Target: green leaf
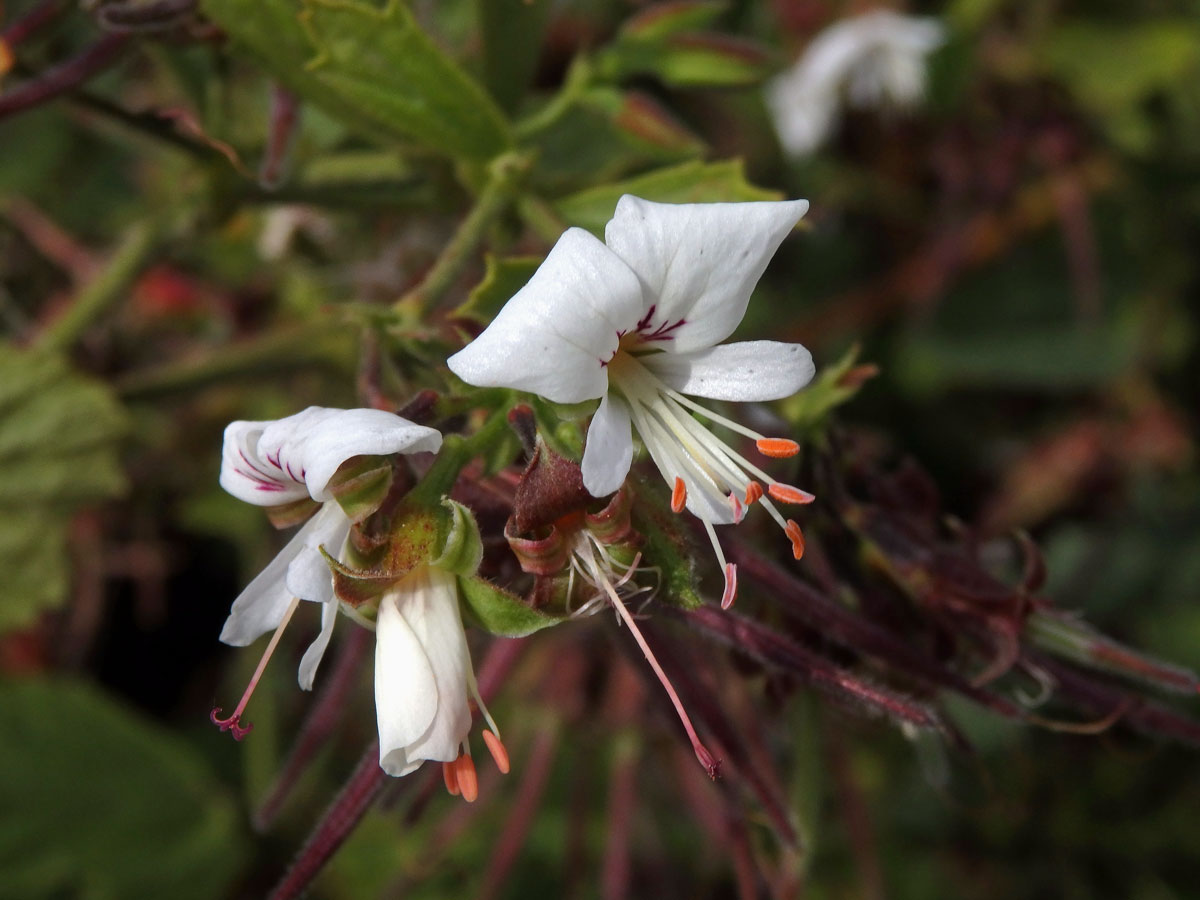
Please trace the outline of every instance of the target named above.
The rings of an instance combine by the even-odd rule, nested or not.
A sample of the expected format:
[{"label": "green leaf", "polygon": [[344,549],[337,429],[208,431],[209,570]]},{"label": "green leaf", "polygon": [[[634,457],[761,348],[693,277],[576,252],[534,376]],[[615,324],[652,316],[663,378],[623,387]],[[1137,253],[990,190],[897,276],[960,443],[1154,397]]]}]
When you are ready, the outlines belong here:
[{"label": "green leaf", "polygon": [[483,89],[423,33],[410,10],[398,0],[390,0],[383,9],[349,0],[204,0],[204,11],[264,63],[272,73],[300,95],[351,126],[379,136],[414,140],[458,158],[481,161],[493,158],[512,144],[504,117]]},{"label": "green leaf", "polygon": [[552,616],[531,607],[515,595],[478,576],[459,577],[460,589],[468,611],[482,628],[492,634],[508,637],[523,637],[540,630],[561,623],[565,617]]},{"label": "green leaf", "polygon": [[516,109],[535,72],[539,59],[543,36],[553,0],[476,0],[475,4],[483,37],[483,54],[484,82],[502,108],[509,111]]},{"label": "green leaf", "polygon": [[244,858],[246,846],[238,828],[239,815],[230,796],[190,745],[131,714],[93,689],[66,681],[26,681],[0,684],[0,718],[6,723],[0,734],[0,807],[10,812],[0,819],[0,895],[25,898],[84,897],[103,900],[131,897],[211,898],[225,895]]},{"label": "green leaf", "polygon": [[72,372],[67,363],[55,354],[20,350],[0,343],[0,569],[4,572],[5,588],[0,606],[0,633],[29,624],[41,611],[59,606],[64,601],[68,585],[69,558],[67,544],[69,524],[78,507],[112,497],[124,489],[125,481],[117,456],[117,443],[127,427],[123,411],[105,386]]},{"label": "green leaf", "polygon": [[755,187],[747,182],[742,160],[729,160],[712,163],[692,161],[654,171],[622,181],[585,190],[555,201],[554,208],[568,224],[583,227],[601,236],[605,225],[612,216],[618,199],[627,193],[653,201],[676,203],[755,201],[780,199],[780,193]]},{"label": "green leaf", "polygon": [[441,554],[429,564],[459,575],[473,575],[478,569],[483,553],[482,539],[475,518],[469,508],[447,497],[443,499],[442,504],[449,513],[449,523]]},{"label": "green leaf", "polygon": [[525,285],[542,262],[544,257],[512,257],[502,258],[488,254],[485,261],[486,269],[484,279],[472,289],[466,301],[453,311],[452,318],[470,319],[482,325],[488,324],[511,297]]}]

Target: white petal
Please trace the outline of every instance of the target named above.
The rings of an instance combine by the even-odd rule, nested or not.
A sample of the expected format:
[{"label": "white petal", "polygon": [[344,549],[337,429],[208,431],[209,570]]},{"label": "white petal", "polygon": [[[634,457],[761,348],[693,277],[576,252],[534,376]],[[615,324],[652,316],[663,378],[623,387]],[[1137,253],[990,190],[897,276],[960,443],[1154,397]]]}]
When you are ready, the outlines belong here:
[{"label": "white petal", "polygon": [[318,636],[306,650],[300,662],[298,676],[299,686],[304,690],[312,690],[317,669],[330,642],[338,614],[338,603],[332,600],[321,604],[321,630]]},{"label": "white petal", "polygon": [[410,771],[406,749],[428,729],[438,710],[439,698],[434,673],[422,643],[398,609],[396,594],[387,594],[380,605],[376,621],[375,696],[380,748],[380,765],[389,774],[400,775]]},{"label": "white petal", "polygon": [[638,278],[622,260],[591,234],[577,227],[565,232],[527,284],[512,297],[485,331],[447,361],[451,370],[463,380],[477,386],[508,387],[535,393],[556,402],[572,403],[601,397],[607,389],[608,379],[604,365],[616,352],[621,334],[635,329],[642,312],[643,300]]},{"label": "white petal", "polygon": [[602,497],[615,492],[623,483],[632,463],[633,449],[629,409],[623,400],[609,393],[605,395],[592,419],[587,435],[581,466],[584,485],[593,496]]},{"label": "white petal", "polygon": [[315,534],[319,534],[327,521],[320,512],[308,521],[262,571],[251,582],[236,599],[220,636],[220,641],[233,646],[246,646],[263,634],[277,627],[295,595],[288,589],[286,581],[289,566],[305,548],[308,540]]},{"label": "white petal", "polygon": [[802,157],[812,154],[826,141],[832,131],[839,104],[837,94],[831,91],[798,88],[793,77],[785,75],[770,82],[766,89],[766,100],[779,141],[784,150],[793,157]]},{"label": "white petal", "polygon": [[714,399],[738,401],[757,401],[778,399],[792,395],[811,380],[815,371],[811,355],[803,345],[768,341],[748,341],[720,345],[706,350],[683,354],[655,354],[641,358],[642,362],[666,384],[680,393]]},{"label": "white petal", "polygon": [[225,428],[222,452],[222,463],[219,482],[225,490],[242,501],[261,506],[282,505],[308,496],[308,491],[300,479],[290,478],[277,466],[260,457],[258,445],[263,432],[273,422],[234,421]]},{"label": "white petal", "polygon": [[258,444],[259,456],[278,467],[287,475],[306,484],[307,491],[314,500],[323,501],[332,498],[327,491],[328,483],[341,464],[354,457],[435,451],[440,447],[442,438],[437,430],[416,424],[389,412],[375,409],[341,409],[310,407],[302,412],[270,424],[263,432]]},{"label": "white petal", "polygon": [[455,759],[470,730],[471,714],[468,703],[469,681],[473,677],[468,648],[459,610],[456,578],[440,569],[426,567],[415,573],[420,583],[399,601],[399,609],[423,647],[436,679],[438,703],[437,712],[427,730],[405,749],[410,762],[419,759],[450,761]]},{"label": "white petal", "polygon": [[642,334],[663,333],[662,348],[669,352],[683,352],[710,347],[729,336],[741,320],[752,291],[782,240],[808,209],[808,201],[663,205],[627,195],[621,198],[605,231],[607,244],[639,275],[647,298],[647,319]]},{"label": "white petal", "polygon": [[311,520],[314,524],[304,543],[288,566],[285,581],[291,595],[311,602],[324,603],[333,599],[332,575],[327,562],[318,549],[323,546],[327,552],[335,558],[340,559],[352,523],[336,502],[326,502]]}]

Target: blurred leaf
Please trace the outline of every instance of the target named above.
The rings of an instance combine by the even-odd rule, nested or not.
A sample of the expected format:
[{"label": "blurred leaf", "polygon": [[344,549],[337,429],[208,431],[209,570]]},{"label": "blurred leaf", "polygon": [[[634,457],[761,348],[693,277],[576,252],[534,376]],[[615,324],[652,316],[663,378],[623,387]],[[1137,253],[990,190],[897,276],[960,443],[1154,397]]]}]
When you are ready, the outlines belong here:
[{"label": "blurred leaf", "polygon": [[411,12],[398,0],[390,0],[383,10],[351,0],[204,0],[204,11],[263,62],[274,74],[295,92],[351,125],[377,134],[412,139],[451,155],[474,160],[489,160],[511,144],[504,117],[484,91],[422,32]]},{"label": "blurred leaf", "polygon": [[619,178],[631,171],[650,165],[672,163],[700,155],[704,149],[703,142],[680,124],[657,102],[646,96],[605,87],[587,89],[547,126],[537,131],[532,143],[539,155],[533,177],[538,185],[560,191]]},{"label": "blurred leaf", "polygon": [[531,607],[520,598],[482,578],[475,576],[459,577],[462,595],[468,610],[480,626],[491,634],[508,637],[523,637],[540,630],[560,623],[564,618],[552,616]]},{"label": "blurred leaf", "polygon": [[77,507],[119,494],[125,484],[115,447],[125,428],[125,415],[106,387],[74,373],[58,355],[22,351],[0,343],[0,566],[5,571],[6,587],[0,609],[0,633],[30,623],[40,611],[60,605],[65,598],[68,572],[67,531]]},{"label": "blurred leaf", "polygon": [[567,223],[585,228],[598,235],[602,234],[606,223],[611,219],[618,199],[627,193],[658,202],[682,203],[780,200],[780,193],[753,186],[746,180],[743,163],[740,159],[711,163],[693,161],[657,170],[619,182],[588,189],[555,201],[554,207]]},{"label": "blurred leaf", "polygon": [[1137,352],[1135,336],[1115,329],[1059,328],[1049,327],[1024,333],[971,337],[926,336],[912,340],[896,371],[897,377],[914,390],[925,392],[955,387],[984,385],[992,387],[1047,389],[1071,389],[1097,385],[1117,376],[1135,361]]},{"label": "blurred leaf", "polygon": [[669,0],[646,8],[629,19],[621,29],[621,37],[646,42],[657,41],[679,33],[708,26],[725,11],[727,4],[711,0]]},{"label": "blurred leaf", "polygon": [[483,280],[472,289],[466,301],[453,311],[452,318],[471,319],[482,325],[488,324],[511,297],[525,285],[543,261],[543,257],[513,257],[501,258],[489,254],[486,258],[486,271]]},{"label": "blurred leaf", "polygon": [[1056,29],[1047,37],[1040,50],[1045,64],[1075,92],[1084,103],[1101,112],[1110,112],[1137,102],[1155,91],[1167,88],[1190,74],[1200,60],[1200,29],[1193,22],[1157,20],[1152,22],[1103,24],[1095,22],[1075,22]]},{"label": "blurred leaf", "polygon": [[653,40],[634,40],[625,35],[598,57],[597,66],[602,75],[612,81],[622,81],[638,75],[654,75],[668,85],[676,87],[731,86],[754,84],[766,77],[770,70],[770,56],[761,44],[721,33],[689,32]]},{"label": "blurred leaf", "polygon": [[503,109],[511,111],[517,107],[533,75],[539,60],[543,36],[551,5],[551,0],[476,0],[475,4],[483,37],[483,52],[484,82],[493,96]]},{"label": "blurred leaf", "polygon": [[0,896],[38,898],[73,896],[99,899],[135,897],[208,898],[224,895],[245,856],[235,806],[199,756],[183,741],[143,721],[82,684],[32,681],[0,684],[0,715],[6,724],[0,735],[0,808],[21,813],[0,819]]}]

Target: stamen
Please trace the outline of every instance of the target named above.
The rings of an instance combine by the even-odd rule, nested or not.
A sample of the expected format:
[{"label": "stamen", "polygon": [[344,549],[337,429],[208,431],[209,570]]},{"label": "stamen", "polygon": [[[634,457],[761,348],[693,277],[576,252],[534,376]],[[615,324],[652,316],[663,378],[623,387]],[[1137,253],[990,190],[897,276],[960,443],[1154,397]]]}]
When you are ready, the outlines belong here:
[{"label": "stamen", "polygon": [[214,707],[210,712],[210,720],[223,732],[229,730],[235,740],[240,741],[253,729],[253,723],[241,724],[240,718],[266,668],[267,663],[277,646],[283,632],[299,604],[299,598],[294,598],[273,634],[243,695],[231,716],[224,719],[220,718],[221,707]]},{"label": "stamen", "polygon": [[794,521],[789,519],[786,524],[785,532],[792,544],[794,559],[799,560],[803,557],[805,549],[805,540],[802,532],[798,524]]},{"label": "stamen", "polygon": [[727,563],[724,570],[725,580],[725,586],[721,602],[721,608],[725,610],[729,609],[732,605],[736,596],[737,588],[737,565],[732,563]]},{"label": "stamen", "polygon": [[689,717],[676,691],[655,657],[632,616],[610,582],[604,578],[602,573],[593,561],[593,576],[604,589],[617,613],[634,637],[649,664],[663,686],[685,730],[697,758],[705,768],[711,778],[715,780],[719,773],[720,762],[701,742]]},{"label": "stamen", "polygon": [[751,480],[746,488],[745,498],[744,502],[748,506],[761,499],[764,493],[762,485],[758,482]]},{"label": "stamen", "polygon": [[453,762],[442,762],[442,768],[445,786],[448,793],[452,796],[459,796],[461,792],[459,787],[456,769],[457,760]]},{"label": "stamen", "polygon": [[736,494],[731,492],[728,497],[733,510],[733,523],[738,525],[742,521],[745,515],[745,509],[741,501]]},{"label": "stamen", "polygon": [[756,441],[756,446],[760,453],[771,458],[789,458],[799,453],[800,447],[798,443],[789,439],[775,438],[763,438]]},{"label": "stamen", "polygon": [[793,504],[809,504],[815,500],[815,495],[792,486],[780,483],[771,483],[768,488],[768,492],[771,497],[779,502]]},{"label": "stamen", "polygon": [[469,803],[474,803],[478,796],[478,782],[477,773],[472,758],[464,751],[454,763],[456,771],[457,784],[464,800]]},{"label": "stamen", "polygon": [[671,500],[671,508],[672,512],[677,514],[682,512],[685,506],[687,498],[687,490],[686,485],[682,478],[677,476],[675,479]]},{"label": "stamen", "polygon": [[481,735],[499,771],[503,774],[508,774],[510,770],[510,759],[506,748],[498,736],[489,730],[484,729]]}]

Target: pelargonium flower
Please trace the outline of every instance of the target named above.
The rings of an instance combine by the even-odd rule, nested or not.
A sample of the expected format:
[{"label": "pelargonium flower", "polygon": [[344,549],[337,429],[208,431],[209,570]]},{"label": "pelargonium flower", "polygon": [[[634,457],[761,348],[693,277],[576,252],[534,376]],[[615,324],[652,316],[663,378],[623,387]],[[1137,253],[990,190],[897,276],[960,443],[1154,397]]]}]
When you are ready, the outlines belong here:
[{"label": "pelargonium flower", "polygon": [[419,565],[380,598],[376,619],[375,689],[381,768],[391,776],[406,776],[428,760],[442,762],[446,787],[470,802],[477,796],[477,779],[466,741],[473,721],[469,703],[473,700],[492,730],[483,730],[484,741],[501,771],[507,773],[510,764],[498,730],[479,694],[459,610],[457,576],[435,565]]},{"label": "pelargonium flower", "polygon": [[693,413],[754,439],[764,456],[791,456],[800,449],[794,441],[766,437],[699,405],[689,396],[738,401],[773,400],[791,395],[811,379],[814,369],[810,353],[801,345],[762,340],[722,344],[743,318],[751,293],[778,245],[808,209],[807,201],[670,205],[625,195],[606,228],[604,243],[580,228],[567,229],[525,287],[515,294],[481,335],[447,361],[451,369],[469,384],[523,389],[560,403],[601,399],[588,430],[582,462],[583,484],[594,497],[617,491],[629,471],[634,453],[633,427],[672,490],[672,509],[689,509],[704,525],[726,578],[723,605],[731,604],[736,588],[736,568],[726,562],[713,525],[740,522],[746,507],[758,499],[792,540],[797,559],[803,546],[799,527],[779,513],[763,493],[783,502],[809,503],[813,496],[777,481],[701,425]]},{"label": "pelargonium flower", "polygon": [[879,107],[888,104],[903,108],[918,103],[925,93],[926,57],[945,41],[945,29],[937,19],[906,16],[889,10],[876,10],[835,23],[816,36],[793,67],[767,85],[767,100],[782,146],[794,157],[814,152],[831,132],[843,101],[855,108]]},{"label": "pelargonium flower", "polygon": [[251,727],[240,725],[240,716],[284,627],[302,599],[322,604],[321,633],[303,655],[299,670],[300,687],[310,690],[320,661],[331,638],[338,610],[331,574],[320,550],[339,558],[353,522],[335,498],[331,483],[341,467],[354,458],[438,450],[443,439],[437,430],[410,422],[396,415],[376,409],[334,409],[314,406],[278,421],[235,421],[225,428],[220,483],[231,495],[254,505],[293,512],[319,504],[314,514],[264,570],[237,596],[219,639],[232,646],[246,646],[271,629],[276,632],[246,692],[232,716],[222,721],[214,709],[212,719],[240,739]]}]

